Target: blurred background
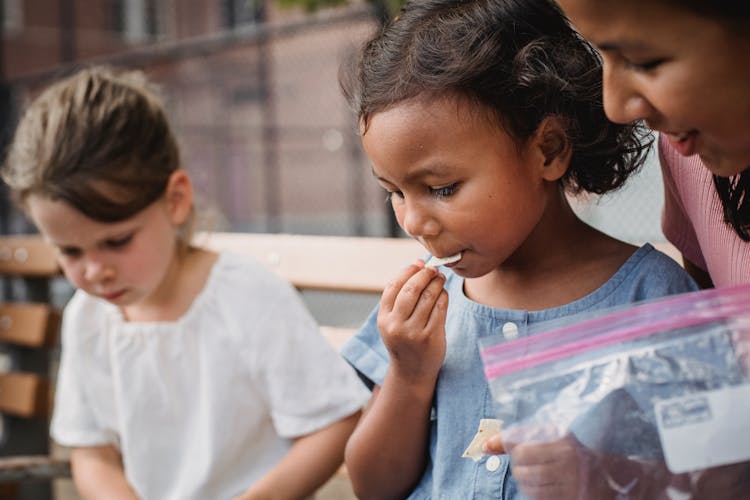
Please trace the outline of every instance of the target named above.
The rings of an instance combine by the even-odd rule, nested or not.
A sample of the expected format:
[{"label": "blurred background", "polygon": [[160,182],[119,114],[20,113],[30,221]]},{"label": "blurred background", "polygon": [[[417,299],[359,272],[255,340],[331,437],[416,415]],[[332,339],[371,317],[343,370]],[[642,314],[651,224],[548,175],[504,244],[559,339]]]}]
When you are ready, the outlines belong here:
[{"label": "blurred background", "polygon": [[[161,85],[170,116],[181,144],[184,167],[190,172],[200,197],[200,208],[209,229],[238,231],[381,236],[400,236],[382,191],[371,178],[370,169],[360,147],[355,120],[340,93],[337,80],[338,66],[396,9],[397,0],[225,0],[2,0],[2,49],[0,53],[0,148],[5,149],[22,109],[43,87],[83,66],[102,63],[121,68],[139,68]],[[658,169],[653,160],[625,190],[605,197],[577,200],[577,209],[585,220],[631,242],[662,240],[658,218],[662,195]],[[34,231],[12,205],[4,190],[0,194],[0,234]]]}]

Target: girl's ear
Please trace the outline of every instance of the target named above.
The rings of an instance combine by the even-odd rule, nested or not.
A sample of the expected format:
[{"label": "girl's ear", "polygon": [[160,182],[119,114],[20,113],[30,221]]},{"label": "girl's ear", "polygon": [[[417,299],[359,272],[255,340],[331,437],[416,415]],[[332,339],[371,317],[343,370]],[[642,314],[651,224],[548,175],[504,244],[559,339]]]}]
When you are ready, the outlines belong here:
[{"label": "girl's ear", "polygon": [[184,223],[190,215],[193,207],[193,193],[192,184],[188,175],[184,170],[178,169],[170,175],[166,190],[166,199],[168,212],[173,224],[178,226]]},{"label": "girl's ear", "polygon": [[567,136],[565,128],[560,118],[555,116],[548,116],[542,121],[534,135],[535,146],[542,159],[542,177],[546,180],[551,182],[559,180],[563,176],[567,170],[572,156],[572,148]]}]

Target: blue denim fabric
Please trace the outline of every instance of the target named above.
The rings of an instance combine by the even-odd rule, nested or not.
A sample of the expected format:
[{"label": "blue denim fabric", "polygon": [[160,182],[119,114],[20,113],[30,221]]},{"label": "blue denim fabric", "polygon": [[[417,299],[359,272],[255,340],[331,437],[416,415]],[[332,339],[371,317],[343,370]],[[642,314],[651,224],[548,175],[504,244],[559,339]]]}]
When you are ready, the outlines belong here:
[{"label": "blue denim fabric", "polygon": [[[445,286],[450,298],[446,324],[447,352],[438,380],[433,405],[429,451],[430,462],[421,480],[408,498],[413,499],[484,499],[494,498],[513,499],[521,496],[512,477],[508,457],[503,454],[500,465],[494,472],[487,469],[488,456],[476,462],[461,455],[477,431],[480,418],[497,418],[497,411],[484,374],[478,346],[479,339],[502,334],[504,324],[512,321],[518,328],[519,336],[523,336],[527,327],[532,324],[622,304],[698,289],[693,281],[675,261],[646,244],[636,251],[607,282],[591,294],[564,306],[541,311],[507,310],[493,308],[470,301],[463,293],[463,279],[446,268],[440,268],[447,278]],[[362,377],[375,384],[382,384],[389,364],[389,356],[380,338],[376,323],[377,308],[371,314],[357,334],[342,347],[341,353],[358,371]]]}]

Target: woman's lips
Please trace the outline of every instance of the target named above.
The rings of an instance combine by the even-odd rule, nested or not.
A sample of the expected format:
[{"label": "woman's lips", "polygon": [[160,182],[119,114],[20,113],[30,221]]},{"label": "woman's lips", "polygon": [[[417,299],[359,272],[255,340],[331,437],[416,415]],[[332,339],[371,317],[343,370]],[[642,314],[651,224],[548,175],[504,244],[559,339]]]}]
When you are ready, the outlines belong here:
[{"label": "woman's lips", "polygon": [[673,133],[669,133],[665,132],[663,133],[667,138],[672,146],[677,150],[677,152],[683,156],[690,156],[696,154],[697,132],[695,131],[689,131],[691,132]]}]

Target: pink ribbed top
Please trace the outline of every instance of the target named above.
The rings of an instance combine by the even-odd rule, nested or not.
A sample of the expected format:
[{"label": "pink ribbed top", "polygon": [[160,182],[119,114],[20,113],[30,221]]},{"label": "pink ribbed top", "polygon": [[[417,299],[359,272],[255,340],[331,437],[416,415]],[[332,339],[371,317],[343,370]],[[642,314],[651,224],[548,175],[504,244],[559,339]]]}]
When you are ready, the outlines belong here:
[{"label": "pink ribbed top", "polygon": [[665,205],[662,217],[662,229],[667,239],[682,252],[688,260],[707,271],[716,287],[746,283],[750,283],[750,243],[740,239],[730,226],[724,223],[721,202],[715,190],[711,173],[702,163],[698,156],[684,157],[677,153],[664,137],[659,138],[659,155],[664,179]]}]

